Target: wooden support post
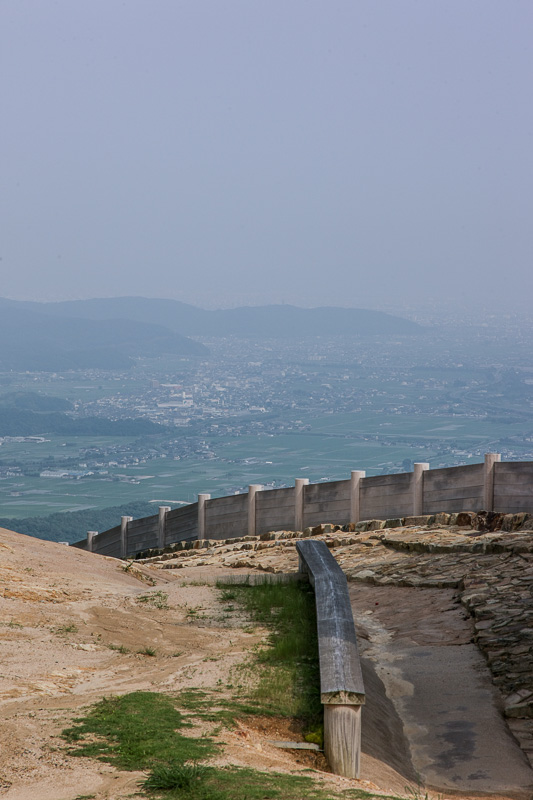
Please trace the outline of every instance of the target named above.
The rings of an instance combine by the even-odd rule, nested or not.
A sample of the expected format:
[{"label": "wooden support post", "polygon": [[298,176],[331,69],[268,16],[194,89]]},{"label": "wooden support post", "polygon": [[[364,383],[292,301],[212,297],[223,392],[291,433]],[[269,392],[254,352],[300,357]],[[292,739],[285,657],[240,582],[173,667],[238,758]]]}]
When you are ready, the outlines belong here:
[{"label": "wooden support post", "polygon": [[87,537],[86,550],[90,552],[93,552],[94,548],[94,537],[97,536],[98,532],[96,531],[88,531],[87,533]]},{"label": "wooden support post", "polygon": [[127,558],[128,548],[127,534],[128,532],[128,523],[134,519],[130,516],[121,516],[121,528],[120,551],[120,558],[123,559]]},{"label": "wooden support post", "polygon": [[167,506],[159,506],[158,531],[158,548],[162,550],[165,546],[165,539],[166,517],[167,513],[172,509]]},{"label": "wooden support post", "polygon": [[324,743],[325,755],[333,773],[357,780],[360,774],[361,740],[361,705],[333,705],[325,704],[324,709]]},{"label": "wooden support post", "polygon": [[206,503],[211,497],[211,495],[203,493],[198,495],[198,539],[202,540],[206,538]]},{"label": "wooden support post", "polygon": [[295,502],[295,522],[294,531],[302,531],[304,523],[304,487],[309,484],[309,480],[305,478],[303,479],[295,479],[295,486],[294,494]]},{"label": "wooden support post", "polygon": [[484,460],[484,501],[483,510],[488,511],[486,512],[494,511],[494,485],[495,463],[500,462],[501,460],[501,454],[497,453],[486,453]]},{"label": "wooden support post", "polygon": [[248,515],[248,535],[255,536],[256,534],[256,493],[262,490],[262,485],[249,485],[248,494],[248,503],[247,507]]},{"label": "wooden support post", "polygon": [[413,515],[418,516],[423,514],[423,472],[429,469],[429,463],[420,462],[414,463],[413,490]]},{"label": "wooden support post", "polygon": [[323,541],[307,539],[295,542],[300,561],[299,570],[307,572],[311,584],[315,590],[320,676],[321,701],[324,707],[324,746],[326,757],[334,773],[350,778],[358,778],[360,769],[361,735],[361,706],[366,700],[353,618],[346,577]]},{"label": "wooden support post", "polygon": [[351,471],[350,503],[350,522],[357,523],[361,520],[360,506],[360,495],[361,481],[366,475],[366,471]]}]

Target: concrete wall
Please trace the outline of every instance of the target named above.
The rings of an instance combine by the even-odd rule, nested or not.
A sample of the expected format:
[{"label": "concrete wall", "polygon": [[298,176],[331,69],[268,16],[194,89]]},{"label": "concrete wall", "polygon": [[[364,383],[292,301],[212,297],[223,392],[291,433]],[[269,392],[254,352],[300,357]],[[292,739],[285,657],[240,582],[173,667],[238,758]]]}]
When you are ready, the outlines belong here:
[{"label": "concrete wall", "polygon": [[351,521],[350,489],[351,485],[350,480],[345,480],[305,485],[304,490],[304,527],[317,525],[324,522],[329,521],[329,516],[334,516],[336,524],[344,524]]},{"label": "concrete wall", "polygon": [[494,485],[494,510],[507,513],[517,513],[523,511],[533,513],[533,462],[500,462],[495,464]]},{"label": "concrete wall", "polygon": [[271,530],[290,529],[294,527],[295,512],[294,507],[294,488],[284,488],[258,492],[256,495],[256,533],[259,535],[267,532]]},{"label": "concrete wall", "polygon": [[193,503],[168,512],[166,518],[165,545],[191,539],[196,539],[198,536],[198,503]]},{"label": "concrete wall", "polygon": [[250,493],[210,499],[208,495],[200,496],[202,503],[196,503],[139,520],[129,521],[124,529],[125,551],[121,550],[121,526],[100,534],[92,535],[73,546],[85,548],[92,543],[93,552],[119,557],[123,554],[133,556],[140,551],[200,537],[219,540],[244,536],[249,533],[261,534],[272,530],[295,529],[295,519],[302,520],[301,527],[315,526],[321,523],[345,524],[362,520],[395,518],[424,513],[491,510],[507,513],[526,511],[533,513],[533,462],[501,462],[499,454],[487,454],[484,464],[429,470],[427,464],[415,464],[415,472],[360,478],[358,492],[352,480],[345,480],[304,485],[305,481],[297,480],[296,487],[262,491],[258,486],[250,486]]},{"label": "concrete wall", "polygon": [[136,519],[128,523],[127,536],[127,545],[126,552],[127,556],[131,556],[140,551],[154,547],[157,547],[158,539],[158,516]]},{"label": "concrete wall", "polygon": [[206,531],[206,538],[219,540],[228,538],[246,536],[248,531],[247,494],[240,494],[207,500],[205,509]]},{"label": "concrete wall", "polygon": [[100,554],[116,557],[120,554],[121,526],[119,525],[104,532],[98,534],[94,539],[93,549]]},{"label": "concrete wall", "polygon": [[424,473],[423,498],[423,513],[429,513],[465,511],[477,511],[484,508],[484,464],[474,464],[465,466],[429,470]]},{"label": "concrete wall", "polygon": [[363,520],[376,518],[380,519],[407,516],[413,514],[413,473],[408,473],[370,477],[361,479],[360,494],[360,515]]}]

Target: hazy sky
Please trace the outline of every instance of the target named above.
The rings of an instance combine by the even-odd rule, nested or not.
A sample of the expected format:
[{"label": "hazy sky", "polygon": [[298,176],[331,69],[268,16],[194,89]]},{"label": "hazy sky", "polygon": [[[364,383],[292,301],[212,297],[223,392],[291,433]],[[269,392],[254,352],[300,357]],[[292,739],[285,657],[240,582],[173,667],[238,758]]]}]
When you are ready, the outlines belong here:
[{"label": "hazy sky", "polygon": [[0,196],[0,297],[47,300],[128,294],[169,297],[211,307],[264,302],[360,305],[448,300],[504,306],[529,302],[533,293],[533,125],[532,80],[533,2],[520,0],[150,0],[0,0],[1,147]]}]

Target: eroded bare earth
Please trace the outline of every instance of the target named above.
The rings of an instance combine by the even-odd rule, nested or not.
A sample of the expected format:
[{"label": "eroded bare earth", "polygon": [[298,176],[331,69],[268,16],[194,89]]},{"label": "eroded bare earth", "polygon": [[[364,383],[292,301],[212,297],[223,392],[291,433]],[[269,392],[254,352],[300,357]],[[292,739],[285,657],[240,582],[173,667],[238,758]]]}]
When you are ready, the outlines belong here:
[{"label": "eroded bare earth", "polygon": [[[120,771],[99,762],[67,756],[59,734],[82,709],[107,695],[142,689],[173,692],[192,687],[223,690],[229,697],[232,674],[264,635],[238,613],[226,614],[214,584],[219,576],[297,571],[294,534],[278,534],[270,539],[207,543],[200,549],[135,565],[0,530],[0,635],[2,654],[0,673],[0,795],[8,800],[72,800],[82,794],[94,794],[97,800],[126,798],[138,790],[140,774]],[[499,639],[494,644],[488,619],[498,631],[500,607],[524,589],[523,570],[513,577],[518,553],[473,554],[462,531],[409,531],[323,536],[348,575],[364,663],[368,700],[363,727],[362,781],[350,781],[330,775],[317,757],[275,748],[270,741],[298,738],[290,723],[247,717],[236,729],[219,731],[223,750],[217,761],[268,770],[296,772],[312,767],[314,776],[332,788],[360,788],[405,794],[405,785],[415,785],[417,772],[446,797],[489,793],[493,797],[531,797],[531,771],[526,757],[529,729],[527,716],[508,719],[522,731],[521,751],[505,720],[504,709],[527,705],[527,691],[517,694],[514,661],[497,685],[479,649],[470,641],[482,634],[479,645],[506,657]],[[468,728],[457,728],[455,718],[442,716],[444,727],[420,725],[430,705],[425,693],[445,663],[467,689],[473,674],[483,675],[483,686],[475,684],[476,691],[489,691],[499,728],[488,728],[495,741],[494,759],[502,759],[501,742],[511,749],[521,772],[494,783],[484,768],[463,757],[473,740]],[[490,604],[494,585],[503,587],[498,606]],[[443,710],[442,698],[432,708],[437,718]],[[434,549],[441,540],[445,549],[429,553],[425,541]],[[452,549],[457,542],[468,549],[460,553]],[[469,650],[478,660],[462,659]],[[443,781],[447,773],[458,780]],[[468,724],[468,710],[460,712]]]}]

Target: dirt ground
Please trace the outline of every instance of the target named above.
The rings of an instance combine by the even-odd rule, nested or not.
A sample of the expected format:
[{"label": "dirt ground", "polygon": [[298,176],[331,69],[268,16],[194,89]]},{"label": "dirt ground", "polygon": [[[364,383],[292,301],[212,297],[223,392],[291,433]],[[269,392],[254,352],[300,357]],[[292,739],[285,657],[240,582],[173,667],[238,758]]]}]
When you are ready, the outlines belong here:
[{"label": "dirt ground", "polygon": [[[264,636],[264,632],[246,627],[247,619],[225,613],[216,588],[195,578],[195,570],[164,571],[143,567],[130,567],[124,562],[0,529],[0,638],[2,653],[0,672],[0,797],[10,800],[73,800],[80,795],[94,795],[97,800],[119,800],[136,793],[142,773],[123,772],[99,762],[66,756],[60,733],[84,707],[107,695],[142,690],[174,692],[186,688],[225,688],[232,671]],[[320,756],[299,751],[279,750],[269,742],[293,740],[299,735],[287,723],[259,718],[244,721],[235,729],[220,732],[223,751],[217,762],[251,766],[257,769],[296,773],[315,768],[314,776],[333,789],[355,788],[404,794],[406,785],[413,785],[413,769],[404,756],[404,741],[400,736],[396,758],[389,756],[395,739],[369,741],[362,758],[362,781],[352,781],[331,775]],[[163,608],[156,607],[158,590],[169,596]],[[148,595],[155,596],[156,604],[138,599]],[[225,570],[209,569],[210,578]]]}]

